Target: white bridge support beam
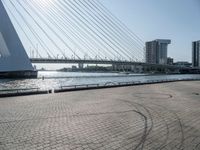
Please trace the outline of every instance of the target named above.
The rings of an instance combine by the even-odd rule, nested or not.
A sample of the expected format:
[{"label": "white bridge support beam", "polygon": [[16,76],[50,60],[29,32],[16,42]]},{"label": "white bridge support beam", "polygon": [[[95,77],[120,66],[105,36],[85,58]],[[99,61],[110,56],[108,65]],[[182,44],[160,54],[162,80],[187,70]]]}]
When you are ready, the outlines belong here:
[{"label": "white bridge support beam", "polygon": [[0,77],[11,77],[9,76],[16,77],[32,77],[37,75],[37,74],[34,70],[34,69],[22,44],[14,27],[7,13],[1,0],[0,1]]}]

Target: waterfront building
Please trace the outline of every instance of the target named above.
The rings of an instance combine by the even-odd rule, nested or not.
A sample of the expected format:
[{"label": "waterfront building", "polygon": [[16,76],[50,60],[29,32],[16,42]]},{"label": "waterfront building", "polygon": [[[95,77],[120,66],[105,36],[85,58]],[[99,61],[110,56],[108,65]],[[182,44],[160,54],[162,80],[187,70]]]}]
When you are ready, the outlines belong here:
[{"label": "waterfront building", "polygon": [[200,67],[200,40],[198,41],[196,41],[192,43],[192,66],[195,67]]},{"label": "waterfront building", "polygon": [[181,67],[191,67],[192,65],[192,64],[186,61],[179,61],[173,64],[176,66]]},{"label": "waterfront building", "polygon": [[173,65],[174,61],[174,59],[170,57],[168,57],[167,60],[167,64],[169,65]]},{"label": "waterfront building", "polygon": [[146,42],[146,63],[155,64],[167,64],[167,54],[168,44],[172,43],[171,42],[171,40],[161,39],[157,39],[157,40]]}]

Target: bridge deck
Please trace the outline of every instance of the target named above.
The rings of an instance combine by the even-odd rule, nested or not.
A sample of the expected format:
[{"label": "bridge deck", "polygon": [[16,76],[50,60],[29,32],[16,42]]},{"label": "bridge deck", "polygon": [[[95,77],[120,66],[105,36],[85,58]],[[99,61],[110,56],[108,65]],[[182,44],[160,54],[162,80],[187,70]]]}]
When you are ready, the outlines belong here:
[{"label": "bridge deck", "polygon": [[[161,64],[150,64],[143,62],[126,61],[118,60],[101,60],[85,59],[56,59],[40,58],[32,58],[30,59],[32,63],[44,63],[49,64],[47,63],[52,63],[57,64],[55,63],[62,64],[67,64],[65,63],[72,64],[102,64],[119,65],[137,65],[149,67],[155,67],[164,68],[183,69],[192,69],[189,67],[177,66],[173,65]],[[195,68],[198,69],[200,68]]]},{"label": "bridge deck", "polygon": [[183,149],[187,150],[196,149],[200,149],[200,97],[200,82],[179,82],[177,83],[172,83],[149,85],[144,85],[135,87],[131,87],[85,91],[66,93],[51,95],[30,96],[26,97],[8,98],[0,99],[0,149],[31,149],[35,149],[39,150],[46,149],[96,149],[103,149],[108,150],[117,149],[126,150],[139,148],[150,149]]}]

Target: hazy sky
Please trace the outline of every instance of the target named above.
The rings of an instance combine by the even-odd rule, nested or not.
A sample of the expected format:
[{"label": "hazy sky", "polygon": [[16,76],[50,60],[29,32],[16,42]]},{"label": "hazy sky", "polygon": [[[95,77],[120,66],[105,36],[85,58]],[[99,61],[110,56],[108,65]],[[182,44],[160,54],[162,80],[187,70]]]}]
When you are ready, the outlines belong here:
[{"label": "hazy sky", "polygon": [[175,58],[175,61],[179,61],[184,60],[191,61],[191,42],[195,40],[200,40],[200,0],[101,0],[102,3],[133,31],[145,42],[146,41],[162,38],[171,39],[173,43],[169,47],[169,56]]}]

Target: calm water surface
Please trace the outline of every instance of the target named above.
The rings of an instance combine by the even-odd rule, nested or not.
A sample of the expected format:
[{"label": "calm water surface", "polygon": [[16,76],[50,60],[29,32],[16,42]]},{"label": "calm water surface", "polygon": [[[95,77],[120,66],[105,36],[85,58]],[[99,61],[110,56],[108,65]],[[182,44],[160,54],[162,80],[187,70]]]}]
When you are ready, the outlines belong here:
[{"label": "calm water surface", "polygon": [[[5,89],[12,89],[31,88],[50,89],[55,88],[53,89],[57,89],[62,86],[88,84],[104,84],[110,82],[114,83],[123,82],[129,82],[138,81],[145,82],[149,80],[153,80],[174,79],[186,79],[190,78],[192,79],[196,78],[200,79],[200,75],[154,75],[150,76],[139,74],[131,74],[111,73],[91,73],[71,72],[64,72],[42,71],[41,73],[40,71],[37,79],[0,79],[0,90]],[[41,78],[44,77],[44,80]]]}]

